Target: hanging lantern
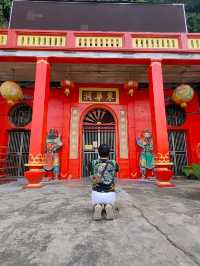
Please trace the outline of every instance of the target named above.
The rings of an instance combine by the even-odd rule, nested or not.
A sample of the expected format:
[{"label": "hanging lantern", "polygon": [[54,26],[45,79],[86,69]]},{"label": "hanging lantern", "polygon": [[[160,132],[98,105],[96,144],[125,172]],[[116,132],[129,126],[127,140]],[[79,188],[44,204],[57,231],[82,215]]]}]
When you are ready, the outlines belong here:
[{"label": "hanging lantern", "polygon": [[127,84],[129,88],[137,88],[138,86],[138,82],[134,80],[131,80],[130,82],[129,80]]},{"label": "hanging lantern", "polygon": [[72,87],[73,86],[73,82],[69,80],[62,80],[61,82],[61,86],[64,87]]},{"label": "hanging lantern", "polygon": [[70,93],[70,88],[71,90],[74,86],[74,83],[72,81],[68,80],[63,80],[62,79],[61,84],[62,89],[63,87],[64,93],[67,97]]},{"label": "hanging lantern", "polygon": [[2,83],[0,87],[0,92],[3,98],[5,98],[9,104],[14,104],[22,100],[23,98],[23,93],[21,87],[16,83],[12,81],[6,81]]},{"label": "hanging lantern", "polygon": [[183,108],[185,108],[187,107],[187,103],[191,101],[192,100],[194,95],[194,91],[192,87],[191,86],[186,84],[181,84],[183,85],[178,86],[174,91],[172,95],[172,100],[177,104],[181,104],[179,105]]},{"label": "hanging lantern", "polygon": [[134,80],[132,80],[128,81],[125,85],[125,87],[128,91],[128,95],[132,97],[134,93],[134,92],[138,87],[138,82]]}]

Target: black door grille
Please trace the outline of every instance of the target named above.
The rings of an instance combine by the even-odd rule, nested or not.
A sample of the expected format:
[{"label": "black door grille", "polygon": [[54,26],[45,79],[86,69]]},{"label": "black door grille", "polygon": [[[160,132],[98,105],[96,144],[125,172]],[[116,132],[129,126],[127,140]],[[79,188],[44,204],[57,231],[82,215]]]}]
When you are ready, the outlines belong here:
[{"label": "black door grille", "polygon": [[115,122],[113,117],[111,113],[107,110],[103,108],[95,108],[86,114],[84,121],[83,130],[83,167],[82,172],[84,177],[89,176],[88,166],[91,161],[96,159],[99,157],[97,148],[98,148],[100,144],[106,144],[110,146],[110,159],[115,159]]},{"label": "black door grille", "polygon": [[173,168],[173,169],[175,176],[179,176],[183,175],[182,171],[182,167],[188,164],[187,152],[186,141],[186,134],[184,131],[180,131],[170,130],[168,133],[169,142],[170,156],[171,161],[174,163]]},{"label": "black door grille", "polygon": [[6,171],[7,175],[11,176],[20,177],[24,176],[24,172],[28,169],[23,165],[28,162],[29,149],[30,137],[30,131],[19,131],[15,130],[17,131],[10,131],[9,134],[8,146],[7,163],[7,169]]},{"label": "black door grille", "polygon": [[88,125],[83,127],[83,175],[84,177],[89,176],[88,166],[91,161],[97,159],[98,157],[98,153],[97,146],[98,148],[100,144],[106,144],[110,146],[110,159],[115,159],[115,126],[113,125],[103,125],[99,126],[93,125]]}]

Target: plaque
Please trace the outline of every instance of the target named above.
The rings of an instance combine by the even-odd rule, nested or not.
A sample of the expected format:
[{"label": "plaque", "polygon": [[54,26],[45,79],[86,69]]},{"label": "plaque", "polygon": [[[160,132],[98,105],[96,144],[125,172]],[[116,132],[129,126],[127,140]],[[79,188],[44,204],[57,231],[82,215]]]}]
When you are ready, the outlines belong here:
[{"label": "plaque", "polygon": [[119,102],[119,94],[118,89],[114,88],[80,88],[80,92],[79,99],[80,103],[110,103],[115,104]]},{"label": "plaque", "polygon": [[78,157],[78,146],[79,128],[79,112],[77,108],[72,108],[71,113],[71,118],[70,135],[70,159],[77,159]]},{"label": "plaque", "polygon": [[119,132],[120,146],[120,158],[124,159],[128,159],[128,147],[127,130],[127,125],[126,112],[124,110],[120,110],[119,128]]}]

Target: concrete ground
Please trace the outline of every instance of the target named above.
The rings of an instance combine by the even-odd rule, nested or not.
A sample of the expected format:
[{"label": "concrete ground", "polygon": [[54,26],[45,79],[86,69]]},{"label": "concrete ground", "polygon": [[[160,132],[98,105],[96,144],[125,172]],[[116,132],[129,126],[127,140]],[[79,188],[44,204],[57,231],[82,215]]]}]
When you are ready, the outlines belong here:
[{"label": "concrete ground", "polygon": [[92,210],[90,200],[90,185],[86,182],[70,182],[47,184],[41,189],[29,190],[23,190],[22,185],[18,182],[7,184],[0,186],[0,265],[6,266],[11,265],[22,266],[36,265],[65,266],[74,265],[97,266],[115,266],[171,265],[175,266],[180,265],[185,266],[200,265],[200,182],[194,181],[177,181],[177,189],[159,189],[152,183],[119,182],[117,196],[118,196],[116,217],[114,221],[102,221],[96,222],[92,220]]}]

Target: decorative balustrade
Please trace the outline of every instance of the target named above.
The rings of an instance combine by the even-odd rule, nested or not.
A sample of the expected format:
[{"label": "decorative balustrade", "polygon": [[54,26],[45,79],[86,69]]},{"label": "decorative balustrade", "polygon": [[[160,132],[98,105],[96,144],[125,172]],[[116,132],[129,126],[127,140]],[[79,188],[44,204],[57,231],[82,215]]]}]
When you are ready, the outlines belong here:
[{"label": "decorative balustrade", "polygon": [[146,37],[148,38],[133,38],[132,41],[133,48],[146,49],[178,49],[179,47],[179,39],[177,38],[150,38]]},{"label": "decorative balustrade", "polygon": [[79,36],[81,37],[76,37],[76,47],[82,48],[122,48],[122,38],[118,37],[91,37]]},{"label": "decorative balustrade", "polygon": [[192,38],[190,39],[189,37],[188,42],[188,48],[191,49],[200,49],[200,37],[199,39],[195,38],[194,39]]},{"label": "decorative balustrade", "polygon": [[65,31],[67,32],[59,31],[47,31],[25,30],[12,30],[0,30],[0,45],[1,49],[29,49],[64,50],[90,50],[104,50],[102,51],[110,50],[131,51],[143,50],[148,51],[173,51],[180,52],[183,50],[200,51],[200,34],[173,33],[133,33],[125,32],[127,33],[107,32],[81,32]]},{"label": "decorative balustrade", "polygon": [[3,46],[7,44],[7,34],[0,34],[0,46]]},{"label": "decorative balustrade", "polygon": [[17,46],[30,47],[65,47],[66,45],[66,41],[65,36],[57,36],[33,35],[18,35],[17,38]]}]

